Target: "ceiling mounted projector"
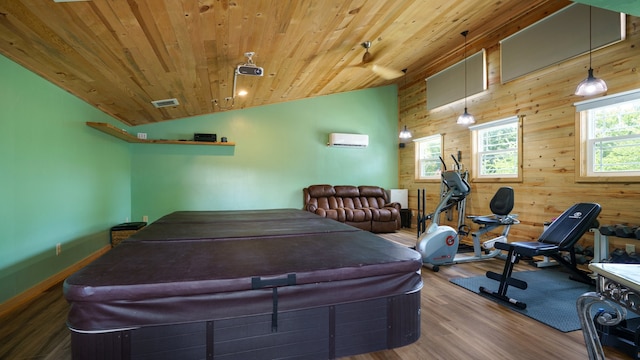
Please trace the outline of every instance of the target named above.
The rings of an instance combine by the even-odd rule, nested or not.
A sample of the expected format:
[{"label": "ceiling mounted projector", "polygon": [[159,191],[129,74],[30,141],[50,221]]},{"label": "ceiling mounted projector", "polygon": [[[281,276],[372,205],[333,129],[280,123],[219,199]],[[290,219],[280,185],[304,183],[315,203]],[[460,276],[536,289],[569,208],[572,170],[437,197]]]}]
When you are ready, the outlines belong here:
[{"label": "ceiling mounted projector", "polygon": [[255,65],[252,58],[255,54],[254,52],[246,52],[245,55],[247,57],[247,61],[244,65],[239,65],[236,69],[237,74],[253,76],[263,76],[264,72],[263,68]]},{"label": "ceiling mounted projector", "polygon": [[237,68],[237,73],[242,75],[259,76],[263,76],[264,72],[263,68],[255,65],[250,64],[246,64],[244,65],[239,65]]}]

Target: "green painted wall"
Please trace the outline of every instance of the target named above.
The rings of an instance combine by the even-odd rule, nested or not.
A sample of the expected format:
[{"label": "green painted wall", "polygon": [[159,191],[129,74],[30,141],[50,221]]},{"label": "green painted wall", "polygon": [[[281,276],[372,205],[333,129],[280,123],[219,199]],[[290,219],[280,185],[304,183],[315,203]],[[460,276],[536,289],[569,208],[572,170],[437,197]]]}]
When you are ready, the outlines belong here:
[{"label": "green painted wall", "polygon": [[[86,121],[114,122],[112,118],[4,57],[0,56],[0,184],[0,303],[5,301],[66,268],[106,245],[109,240],[107,228],[130,217],[131,205],[130,187],[131,167],[130,145],[108,137],[84,125]],[[55,248],[57,243],[62,243],[62,253],[56,257]]]},{"label": "green painted wall", "polygon": [[[88,256],[109,243],[109,227],[125,221],[140,221],[145,214],[152,221],[169,212],[177,210],[225,209],[302,208],[302,187],[315,183],[379,185],[388,188],[397,187],[397,88],[390,86],[243,110],[237,110],[163,123],[130,128],[4,57],[0,56],[0,220],[0,303],[21,293]],[[85,126],[86,121],[108,122],[131,132],[147,132],[150,138],[191,138],[194,132],[214,132],[236,143],[236,147],[130,144]],[[365,149],[327,148],[326,143],[330,132],[360,133],[370,135],[370,146]],[[62,243],[62,253],[56,257],[55,245]]]},{"label": "green painted wall", "polygon": [[[191,139],[194,133],[216,133],[219,138],[223,136],[236,143],[234,147],[133,144],[132,169],[133,216],[136,221],[147,215],[150,221],[175,210],[198,210],[296,208],[302,208],[302,189],[308,185],[321,183],[382,186],[386,188],[397,187],[398,172],[397,155],[397,90],[396,85],[378,88],[320,97],[249,109],[230,111],[163,123],[134,127],[131,132],[146,132],[149,139]],[[369,134],[369,146],[365,148],[327,148],[328,135],[333,132]]]}]

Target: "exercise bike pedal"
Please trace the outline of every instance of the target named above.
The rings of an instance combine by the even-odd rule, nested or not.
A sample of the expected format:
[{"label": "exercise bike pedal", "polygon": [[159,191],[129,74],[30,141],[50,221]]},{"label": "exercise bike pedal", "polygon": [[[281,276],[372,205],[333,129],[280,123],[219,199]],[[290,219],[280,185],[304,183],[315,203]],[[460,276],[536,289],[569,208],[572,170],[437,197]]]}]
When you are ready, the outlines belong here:
[{"label": "exercise bike pedal", "polygon": [[465,237],[470,234],[471,231],[469,226],[464,224],[463,224],[458,227],[458,234],[460,238]]}]

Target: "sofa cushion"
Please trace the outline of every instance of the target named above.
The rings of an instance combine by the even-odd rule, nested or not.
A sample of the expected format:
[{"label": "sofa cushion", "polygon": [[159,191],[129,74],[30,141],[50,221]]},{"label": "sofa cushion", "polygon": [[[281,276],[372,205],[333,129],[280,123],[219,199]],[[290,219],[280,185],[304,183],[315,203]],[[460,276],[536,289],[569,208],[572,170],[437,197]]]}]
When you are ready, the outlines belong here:
[{"label": "sofa cushion", "polygon": [[324,197],[312,198],[312,199],[309,204],[313,206],[313,208],[308,206],[308,210],[323,209],[327,210],[332,209],[336,209],[342,207],[341,205],[340,207],[336,198],[332,196],[333,197]]},{"label": "sofa cushion", "polygon": [[[359,198],[360,194],[358,188],[355,186],[351,186],[344,185],[340,186],[334,186],[335,190],[338,206],[347,209],[359,209],[363,207]],[[349,215],[347,215],[348,221],[353,221],[349,219]]]},{"label": "sofa cushion", "polygon": [[316,214],[320,215],[320,216],[343,222],[347,221],[345,211],[346,210],[342,208],[332,209],[327,209],[319,208],[316,210]]},{"label": "sofa cushion", "polygon": [[363,205],[360,197],[343,197],[338,199],[342,200],[341,201],[341,207],[345,208],[354,209],[361,209],[367,207]]},{"label": "sofa cushion", "polygon": [[372,215],[372,219],[375,221],[384,221],[382,222],[391,221],[395,221],[399,216],[397,209],[393,208],[382,208],[378,209],[371,209]]},{"label": "sofa cushion", "polygon": [[373,219],[371,209],[366,208],[362,209],[344,208],[345,212],[346,220],[350,222],[357,222],[370,221]]},{"label": "sofa cushion", "polygon": [[361,197],[360,200],[362,204],[363,207],[365,207],[377,209],[381,209],[385,207],[385,201],[383,198],[375,197]]},{"label": "sofa cushion", "polygon": [[360,199],[362,207],[366,207],[380,209],[385,207],[387,200],[387,196],[385,192],[382,188],[375,186],[360,186],[359,189],[360,195]]},{"label": "sofa cushion", "polygon": [[308,191],[310,196],[313,197],[328,197],[333,196],[337,193],[336,192],[333,186],[324,184],[320,185],[313,185],[308,187]]},{"label": "sofa cushion", "polygon": [[334,186],[335,192],[335,196],[340,197],[356,197],[361,196],[358,187],[352,186],[347,186],[344,185],[340,186]]},{"label": "sofa cushion", "polygon": [[384,190],[381,188],[377,186],[359,186],[358,188],[360,196],[369,197],[381,197],[386,198],[386,194]]}]

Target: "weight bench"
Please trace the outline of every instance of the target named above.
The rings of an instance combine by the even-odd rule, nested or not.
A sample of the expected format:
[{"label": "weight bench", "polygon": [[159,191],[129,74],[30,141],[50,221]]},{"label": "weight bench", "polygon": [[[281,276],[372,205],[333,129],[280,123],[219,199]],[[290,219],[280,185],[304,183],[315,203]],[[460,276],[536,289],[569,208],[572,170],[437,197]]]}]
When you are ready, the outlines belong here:
[{"label": "weight bench", "polygon": [[[530,242],[495,243],[495,247],[502,250],[509,251],[502,274],[489,271],[485,274],[489,278],[500,282],[498,291],[492,291],[480,286],[480,292],[502,301],[507,302],[521,309],[526,309],[526,304],[507,296],[508,287],[513,286],[523,290],[527,288],[527,283],[512,276],[514,266],[521,257],[546,256],[553,258],[568,269],[572,274],[571,279],[591,284],[595,281],[585,272],[577,268],[574,246],[582,236],[594,223],[601,210],[600,204],[595,203],[578,203],[563,212],[541,235],[538,241]],[[570,253],[568,261],[562,255],[563,251]]]}]

